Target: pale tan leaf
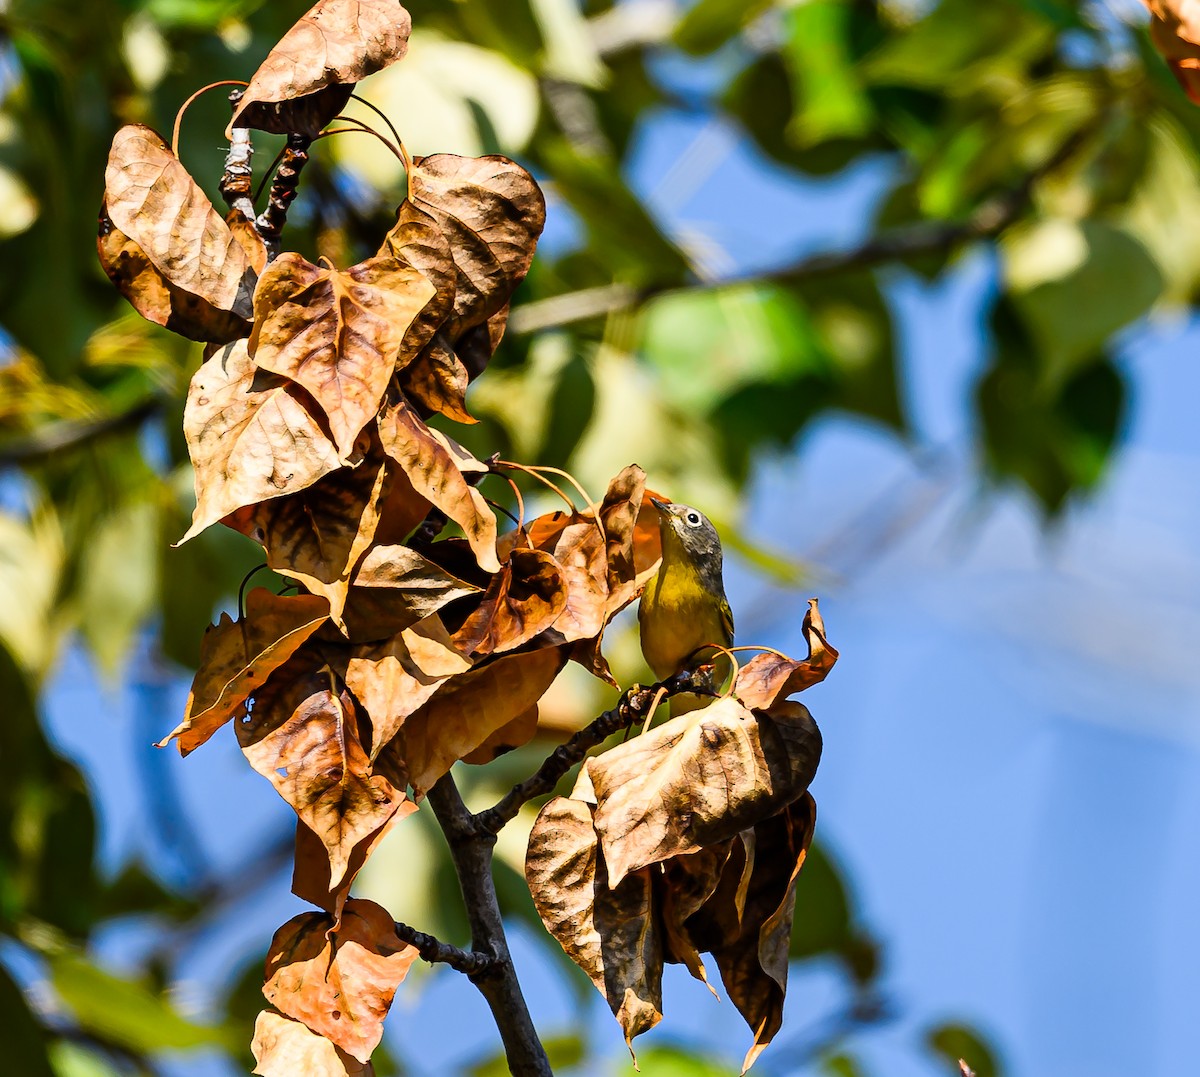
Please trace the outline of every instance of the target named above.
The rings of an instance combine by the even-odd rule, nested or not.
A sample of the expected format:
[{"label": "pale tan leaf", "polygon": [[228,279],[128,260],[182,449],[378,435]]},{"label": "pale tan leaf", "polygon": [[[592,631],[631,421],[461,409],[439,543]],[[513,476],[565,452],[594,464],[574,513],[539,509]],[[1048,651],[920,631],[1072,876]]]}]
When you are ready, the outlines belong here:
[{"label": "pale tan leaf", "polygon": [[734,698],[724,698],[703,709],[681,715],[589,761],[589,772],[597,797],[596,828],[611,879],[617,884],[631,871],[723,842],[803,796],[818,766],[821,748],[820,733],[807,710],[797,703],[782,703],[771,715],[749,712]]},{"label": "pale tan leaf", "polygon": [[207,359],[192,378],[184,414],[184,430],[195,473],[197,503],[192,524],[182,543],[239,508],[300,491],[342,466],[335,447],[307,407],[302,392],[279,377],[258,370],[250,359],[245,340],[237,340]]},{"label": "pale tan leaf", "polygon": [[303,386],[323,409],[343,461],[349,458],[362,428],[376,415],[406,338],[419,315],[436,294],[435,286],[417,269],[392,257],[376,257],[342,272],[318,267],[291,251],[277,258],[260,278],[254,299],[255,327],[248,347],[257,366],[288,378]]},{"label": "pale tan leaf", "polygon": [[262,1077],[346,1077],[374,1077],[374,1067],[369,1063],[364,1065],[306,1026],[271,1010],[263,1010],[257,1017],[251,1049],[256,1063],[253,1073]]},{"label": "pale tan leaf", "polygon": [[329,668],[316,668],[316,655],[281,668],[255,697],[252,710],[236,725],[240,746],[254,769],[268,778],[301,819],[323,842],[330,859],[330,888],[336,890],[348,872],[353,851],[362,840],[380,828],[404,803],[407,797],[380,774],[374,774],[359,738],[353,700],[345,691],[334,691],[335,680]]},{"label": "pale tan leaf", "polygon": [[328,619],[328,604],[315,596],[278,596],[264,588],[255,588],[247,595],[244,620],[235,622],[226,615],[206,630],[201,645],[200,665],[193,681],[182,722],[158,746],[163,747],[176,738],[181,755],[185,756],[208,740],[266,680],[275,669],[287,662],[299,647]]},{"label": "pale tan leaf", "polygon": [[418,494],[428,500],[462,528],[480,567],[487,572],[499,572],[500,564],[496,554],[497,531],[495,518],[483,497],[464,477],[464,471],[482,473],[488,469],[446,436],[431,430],[404,400],[385,406],[379,420],[379,432],[385,450],[402,468]]},{"label": "pale tan leaf", "polygon": [[397,0],[320,0],[280,39],[253,76],[225,134],[231,138],[233,127],[249,127],[281,134],[293,132],[313,137],[346,105],[354,84],[406,55],[412,19]]},{"label": "pale tan leaf", "polygon": [[269,1002],[286,1015],[295,1019],[365,1064],[383,1036],[383,1023],[398,987],[418,955],[417,950],[397,937],[393,920],[384,908],[368,900],[352,899],[346,902],[340,924],[335,929],[333,917],[326,913],[304,913],[292,919],[275,933],[268,952],[263,993]]},{"label": "pale tan leaf", "polygon": [[542,808],[531,832],[526,861],[526,878],[540,918],[571,959],[591,978],[623,1028],[627,1043],[661,1021],[663,950],[653,899],[651,873],[647,870],[632,874],[611,888],[597,846],[592,807],[579,800],[556,797]]},{"label": "pale tan leaf", "polygon": [[[251,319],[255,273],[243,247],[159,134],[140,124],[124,125],[114,136],[105,172],[105,209],[115,228],[139,248],[151,265],[175,288],[190,293],[217,311],[227,312],[246,322]],[[216,335],[196,339],[229,339]]]},{"label": "pale tan leaf", "polygon": [[498,730],[534,706],[566,663],[565,649],[555,648],[502,656],[482,666],[448,680],[427,703],[405,721],[398,738],[398,752],[408,765],[413,793],[419,798],[457,761],[474,751]]},{"label": "pale tan leaf", "polygon": [[816,598],[810,600],[803,624],[803,631],[809,647],[809,656],[803,661],[793,661],[768,652],[756,656],[739,670],[732,691],[746,707],[753,709],[769,709],[778,701],[824,680],[838,658],[838,652],[828,644]]}]

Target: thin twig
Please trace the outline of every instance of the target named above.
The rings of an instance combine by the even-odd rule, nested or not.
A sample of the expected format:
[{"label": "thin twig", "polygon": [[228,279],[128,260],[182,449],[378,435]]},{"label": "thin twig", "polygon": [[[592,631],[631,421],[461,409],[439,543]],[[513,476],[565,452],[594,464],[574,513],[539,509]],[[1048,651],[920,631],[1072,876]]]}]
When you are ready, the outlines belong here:
[{"label": "thin twig", "polygon": [[946,253],[971,242],[995,237],[1015,222],[1029,205],[1035,184],[1067,163],[1104,123],[1109,113],[1102,111],[1095,122],[1085,126],[1066,139],[1056,152],[1012,190],[987,201],[964,221],[912,226],[888,231],[851,250],[818,254],[768,272],[733,276],[690,286],[652,285],[639,289],[620,283],[579,290],[525,304],[513,310],[508,323],[509,331],[520,335],[558,328],[603,315],[634,309],[661,295],[676,292],[700,293],[737,285],[765,283],[791,284],[869,269],[907,258]]},{"label": "thin twig", "polygon": [[615,706],[602,714],[556,749],[531,777],[518,784],[495,805],[474,816],[473,825],[478,834],[495,835],[510,821],[515,818],[524,804],[553,790],[561,779],[591,751],[615,733],[630,726],[650,712],[659,696],[673,696],[681,693],[712,694],[711,686],[694,671],[684,671],[660,683],[646,687],[634,686],[625,692]]},{"label": "thin twig", "polygon": [[445,964],[471,978],[478,976],[490,970],[495,964],[495,959],[491,955],[476,951],[468,951],[443,942],[433,936],[397,921],[394,926],[398,937],[416,948],[421,958],[428,963],[438,963]]}]

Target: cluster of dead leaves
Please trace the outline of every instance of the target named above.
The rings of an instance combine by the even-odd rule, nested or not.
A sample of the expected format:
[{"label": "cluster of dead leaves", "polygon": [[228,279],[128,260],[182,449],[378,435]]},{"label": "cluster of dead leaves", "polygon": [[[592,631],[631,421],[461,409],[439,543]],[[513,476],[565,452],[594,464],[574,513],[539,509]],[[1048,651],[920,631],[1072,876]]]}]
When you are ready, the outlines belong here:
[{"label": "cluster of dead leaves", "polygon": [[781,1027],[796,884],[815,826],[815,803],[807,790],[820,760],[821,736],[806,707],[786,697],[824,679],[835,660],[814,601],[804,625],[811,654],[800,663],[772,654],[760,655],[739,671],[730,696],[675,718],[586,762],[570,797],[557,797],[544,806],[533,828],[526,863],[527,880],[543,923],[604,995],[629,1041],[661,1020],[663,962],[681,963],[707,984],[701,953],[712,954],[726,990],[755,1035],[743,1073]]},{"label": "cluster of dead leaves", "polygon": [[[254,1047],[258,1074],[366,1075],[393,997],[416,955],[383,908],[348,896],[351,884],[380,840],[456,762],[483,763],[533,737],[540,697],[570,659],[615,685],[600,648],[606,625],[638,595],[660,559],[657,520],[640,467],[616,475],[601,502],[538,518],[503,536],[478,485],[500,465],[478,460],[428,420],[472,421],[464,396],[500,344],[513,292],[527,274],[545,218],[545,202],[533,177],[509,159],[436,155],[413,161],[395,224],[372,257],[345,269],[289,252],[272,259],[255,223],[236,210],[222,217],[159,134],[130,124],[112,140],[98,248],[106,273],[141,315],[208,347],[188,392],[183,425],[195,473],[197,504],[186,539],[219,522],[261,544],[268,565],[294,582],[296,594],[252,590],[238,616],[209,627],[183,720],[169,736],[186,756],[231,722],[248,763],[269,780],[297,815],[294,892],[318,908],[283,925],[271,944]],[[812,652],[805,663],[764,655],[742,668],[730,695],[587,762],[572,797],[553,800],[538,819],[529,856],[529,882],[548,928],[605,993],[630,1039],[659,1020],[662,962],[679,961],[703,978],[702,952],[713,953],[729,993],[755,1031],[751,1060],[779,1028],[796,876],[811,838],[815,811],[807,790],[820,754],[820,736],[805,708],[785,697],[822,678],[835,659],[814,610],[805,624]],[[396,0],[321,0],[279,42],[246,88],[230,125],[312,138],[338,114],[358,80],[405,55],[411,20]]]}]

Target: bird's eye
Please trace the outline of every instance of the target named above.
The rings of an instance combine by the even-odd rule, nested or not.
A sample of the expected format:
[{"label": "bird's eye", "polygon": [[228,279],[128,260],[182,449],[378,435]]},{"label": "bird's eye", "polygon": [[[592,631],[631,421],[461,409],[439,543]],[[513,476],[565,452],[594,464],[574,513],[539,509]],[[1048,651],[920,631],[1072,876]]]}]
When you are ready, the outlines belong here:
[{"label": "bird's eye", "polygon": [[696,511],[690,511],[685,518],[689,526],[696,527],[701,524],[701,516]]}]

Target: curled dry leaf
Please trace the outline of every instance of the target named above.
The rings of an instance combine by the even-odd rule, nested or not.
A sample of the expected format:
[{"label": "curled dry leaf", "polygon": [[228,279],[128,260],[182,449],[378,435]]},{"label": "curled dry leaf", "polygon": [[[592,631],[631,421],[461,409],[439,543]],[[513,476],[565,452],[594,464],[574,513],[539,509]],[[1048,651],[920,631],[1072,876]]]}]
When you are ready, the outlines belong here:
[{"label": "curled dry leaf", "polygon": [[542,808],[531,832],[526,861],[526,878],[541,920],[571,959],[588,974],[621,1024],[627,1043],[662,1019],[662,939],[654,907],[651,874],[647,869],[630,875],[614,887],[610,885],[597,845],[592,806],[577,799],[556,797]]},{"label": "curled dry leaf", "polygon": [[[148,127],[136,124],[123,126],[114,137],[105,171],[105,200],[99,246],[100,258],[110,278],[143,316],[196,340],[224,342],[247,333],[252,319],[252,296],[257,276],[245,249],[161,137]],[[105,235],[104,218],[109,220],[114,229]]]},{"label": "curled dry leaf", "polygon": [[370,856],[397,822],[418,810],[417,805],[407,799],[384,824],[355,845],[342,881],[335,887],[331,885],[329,856],[322,842],[304,823],[297,820],[292,889],[295,895],[323,909],[332,915],[335,929],[339,926],[352,883]]},{"label": "curled dry leaf", "polygon": [[338,648],[337,656],[327,647],[325,654],[371,720],[370,758],[374,760],[382,749],[398,732],[407,718],[421,707],[448,678],[462,674],[471,668],[471,663],[456,650],[449,634],[436,613],[384,641],[350,648]]},{"label": "curled dry leaf", "polygon": [[537,734],[539,722],[539,706],[535,705],[513,719],[496,731],[476,749],[464,757],[462,761],[472,765],[486,765],[500,756],[527,744]]},{"label": "curled dry leaf", "polygon": [[299,1073],[309,1077],[374,1077],[375,1071],[370,1063],[363,1064],[305,1026],[272,1010],[263,1010],[257,1017],[251,1048],[256,1064],[252,1072],[260,1077],[296,1077]]},{"label": "curled dry leaf", "polygon": [[247,595],[245,618],[235,622],[226,615],[206,630],[201,646],[200,666],[195,675],[182,722],[157,746],[162,747],[177,739],[183,757],[207,741],[279,667],[288,661],[296,651],[328,618],[328,603],[314,596],[278,596],[264,588],[256,588]]},{"label": "curled dry leaf", "polygon": [[704,906],[717,891],[734,846],[739,842],[737,838],[668,860],[664,865],[659,881],[666,960],[675,963],[682,963],[695,978],[708,985],[707,975],[698,948],[686,930],[685,923]]},{"label": "curled dry leaf", "polygon": [[427,426],[407,402],[402,399],[394,403],[386,404],[379,420],[379,431],[384,449],[402,468],[416,491],[462,528],[480,567],[487,572],[499,572],[500,564],[496,554],[497,531],[495,518],[481,494],[465,479],[464,472],[486,473],[487,468],[451,439]]},{"label": "curled dry leaf", "polygon": [[481,324],[501,312],[528,271],[545,221],[545,200],[533,177],[516,163],[499,155],[471,158],[440,154],[418,159],[411,173],[412,200],[417,207],[430,215],[446,236],[456,269],[454,309],[443,330],[454,347],[467,330]]},{"label": "curled dry leaf", "polygon": [[184,415],[184,430],[195,473],[197,505],[185,541],[240,508],[301,491],[341,466],[335,447],[309,409],[305,393],[282,378],[258,370],[249,356],[245,339],[224,346],[203,364],[191,380]]},{"label": "curled dry leaf", "polygon": [[398,751],[408,766],[414,796],[421,797],[457,761],[474,752],[496,732],[535,706],[566,662],[565,648],[544,648],[535,651],[502,656],[482,666],[448,680],[423,707],[406,719],[397,740]]},{"label": "curled dry leaf", "polygon": [[492,580],[479,606],[473,611],[455,634],[455,644],[462,653],[479,659],[498,652],[514,650],[540,635],[555,624],[567,605],[567,591],[562,572],[554,557],[541,550],[519,550],[513,552]]},{"label": "curled dry leaf", "polygon": [[1153,44],[1163,57],[1192,102],[1200,105],[1200,3],[1195,0],[1142,0],[1152,15],[1150,33]]},{"label": "curled dry leaf", "polygon": [[340,628],[352,571],[373,540],[379,523],[386,476],[385,461],[381,454],[371,454],[355,467],[324,478],[299,493],[238,509],[223,522],[262,545],[270,568],[294,579],[328,602],[330,617]]},{"label": "curled dry leaf", "polygon": [[330,889],[337,890],[349,869],[352,852],[362,840],[380,828],[406,801],[405,795],[380,774],[373,774],[359,735],[352,696],[338,688],[329,667],[319,667],[316,653],[301,653],[275,674],[255,697],[253,707],[237,725],[239,743],[251,766],[268,779],[325,846],[330,860]]},{"label": "curled dry leaf", "polygon": [[384,908],[368,900],[352,899],[346,902],[340,925],[335,928],[333,917],[325,913],[305,913],[291,919],[276,932],[267,955],[263,995],[284,1014],[297,1020],[365,1064],[382,1037],[383,1023],[398,987],[418,955],[416,948],[401,941],[395,934],[394,921]]},{"label": "curled dry leaf", "polygon": [[754,1033],[754,1041],[744,1060],[742,1074],[748,1070],[781,1027],[788,972],[789,946],[796,902],[796,883],[814,833],[816,808],[809,794],[780,814],[761,822],[755,827],[757,850],[738,939],[713,953],[727,993]]},{"label": "curled dry leaf", "polygon": [[412,19],[397,0],[320,0],[283,36],[256,71],[225,134],[231,138],[233,127],[248,127],[280,134],[295,133],[313,137],[339,113],[357,82],[402,58],[406,54]]},{"label": "curled dry leaf", "polygon": [[732,691],[746,707],[754,709],[769,709],[779,701],[824,680],[837,660],[839,652],[828,644],[816,598],[809,600],[809,607],[803,623],[803,631],[809,647],[809,655],[804,661],[794,661],[769,652],[758,655],[740,669]]},{"label": "curled dry leaf", "polygon": [[455,576],[409,547],[401,545],[376,545],[369,550],[358,568],[344,614],[347,636],[353,643],[367,643],[390,639],[398,633],[430,616],[452,601],[478,593],[480,588]]},{"label": "curled dry leaf", "polygon": [[108,216],[106,207],[101,209],[97,245],[101,265],[116,288],[144,318],[192,340],[222,343],[249,335],[251,323],[240,314],[220,309],[201,296],[173,284],[154,265],[141,247],[117,228]]},{"label": "curled dry leaf", "polygon": [[402,349],[419,350],[428,338],[410,339],[415,321],[436,294],[435,286],[417,269],[392,257],[376,257],[344,271],[317,267],[296,253],[284,253],[262,274],[254,299],[255,327],[248,346],[257,366],[285,377],[304,387],[322,408],[343,461],[351,457],[357,437],[376,414]]},{"label": "curled dry leaf", "polygon": [[725,697],[702,709],[684,714],[587,762],[598,803],[595,822],[610,878],[615,886],[631,871],[723,842],[803,796],[818,767],[822,737],[806,708],[797,703],[783,703],[770,714],[750,712],[735,699]]}]

